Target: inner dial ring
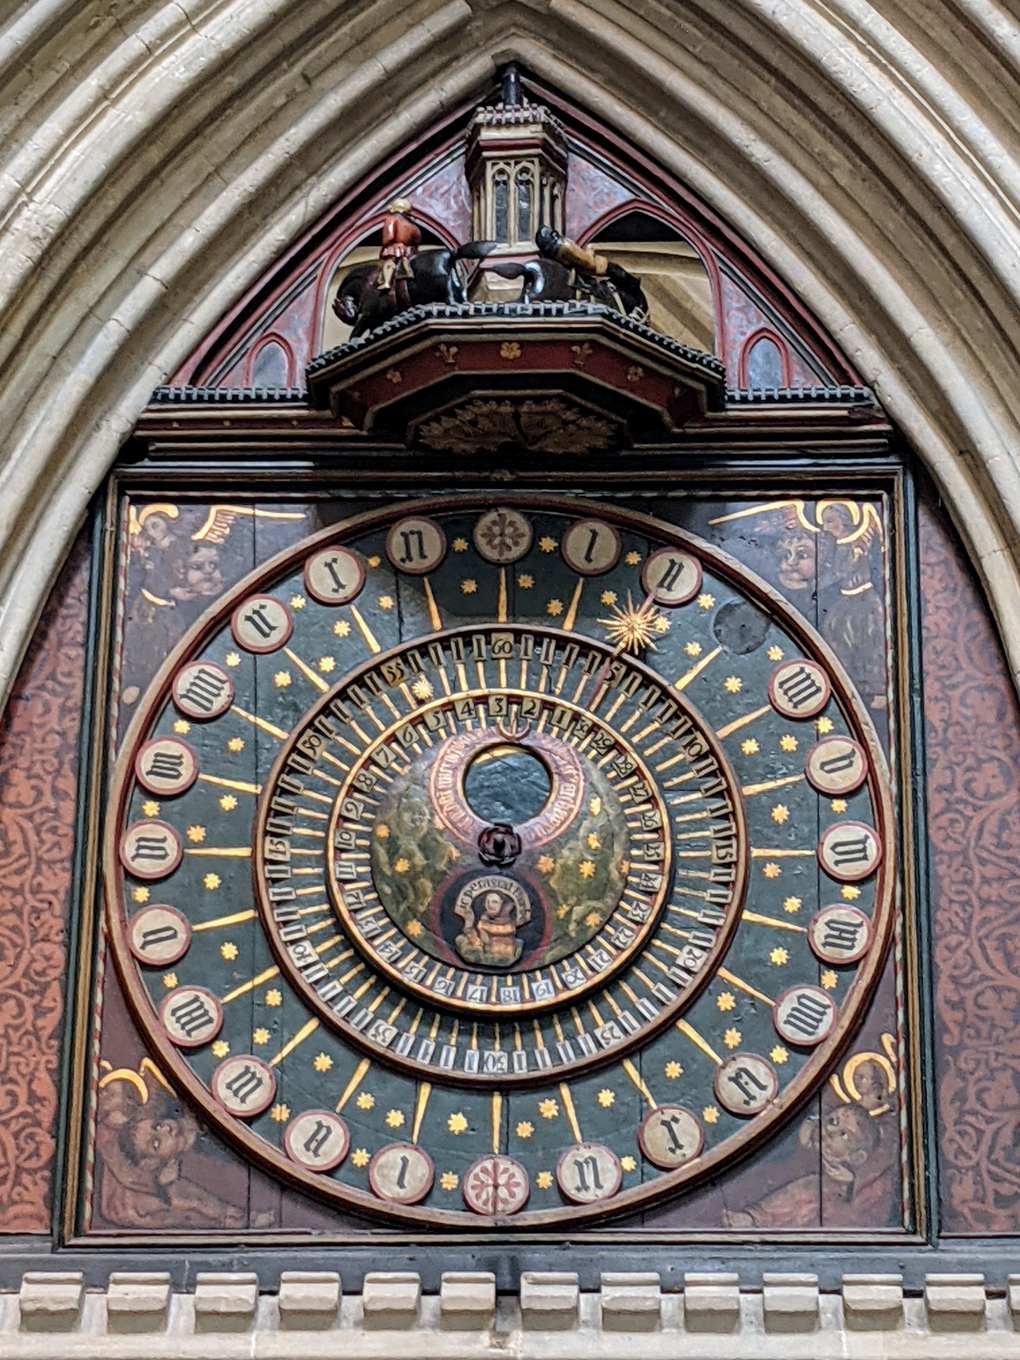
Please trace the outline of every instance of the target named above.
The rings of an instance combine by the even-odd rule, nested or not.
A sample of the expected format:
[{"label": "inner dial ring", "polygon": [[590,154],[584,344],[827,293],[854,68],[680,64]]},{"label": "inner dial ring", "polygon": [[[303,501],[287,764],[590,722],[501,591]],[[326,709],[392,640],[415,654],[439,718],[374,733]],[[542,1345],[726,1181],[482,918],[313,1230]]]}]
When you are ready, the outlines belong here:
[{"label": "inner dial ring", "polygon": [[[478,855],[473,866],[457,871],[461,845],[468,854],[487,829],[484,820],[471,814],[463,794],[463,770],[444,760],[446,746],[476,733],[480,750],[506,740],[489,726],[441,739],[431,768],[440,778],[428,780],[432,816],[444,834],[456,826],[474,833],[447,847],[458,855],[441,885],[448,902],[432,902],[425,918],[441,915],[445,904],[463,924],[446,948],[417,916],[399,912],[393,891],[407,875],[392,874],[387,885],[378,871],[378,836],[372,848],[374,899],[360,886],[347,887],[341,876],[345,864],[357,865],[354,852],[342,849],[344,832],[371,825],[373,834],[390,827],[366,809],[366,822],[350,822],[341,811],[352,797],[358,799],[359,780],[382,744],[394,741],[399,723],[375,739],[353,768],[335,802],[329,830],[329,882],[339,914],[352,941],[399,986],[436,1005],[497,1018],[556,1009],[601,986],[635,955],[656,925],[670,884],[671,848],[666,805],[645,764],[626,746],[623,751],[627,775],[601,778],[598,792],[579,799],[573,780],[560,801],[604,823],[615,813],[625,818],[629,788],[648,786],[647,828],[616,837],[627,849],[620,862],[644,888],[631,887],[617,865],[609,865],[608,877],[620,876],[620,890],[609,898],[557,903],[539,866],[553,857],[531,852],[563,842],[575,822],[556,813],[532,818],[521,827],[521,854],[510,867],[490,866]],[[555,710],[572,733],[585,724],[589,730],[577,740],[583,752],[597,734],[612,732],[588,711],[564,700],[516,689],[475,691],[421,705],[422,725],[439,739],[444,727],[455,728],[454,703],[468,702],[485,721],[494,703],[505,703],[513,721],[530,701],[542,722]],[[546,917],[537,946],[527,952],[516,937],[521,927],[535,925],[540,913]],[[579,928],[570,941],[548,942],[556,923],[569,917]],[[402,915],[408,924],[397,938],[382,922],[393,921],[399,930]],[[590,831],[581,838],[595,837],[600,851],[616,850]],[[415,761],[407,766],[408,785],[414,784]],[[559,793],[555,781],[547,806],[556,804]],[[399,802],[414,794],[410,787],[403,787]],[[521,967],[539,955],[543,964]],[[593,803],[602,803],[597,815],[590,812]]]},{"label": "inner dial ring", "polygon": [[[539,627],[475,625],[421,638],[373,658],[328,693],[294,730],[266,781],[257,819],[255,872],[263,918],[280,963],[319,1013],[358,1044],[422,1075],[457,1081],[541,1081],[614,1057],[663,1027],[691,1003],[715,970],[739,918],[748,860],[739,786],[717,742],[694,709],[649,668],[597,641]],[[550,782],[539,798],[517,803],[530,815],[490,825],[469,802],[465,776],[472,760],[492,754],[540,762]],[[309,915],[290,885],[292,840],[304,825],[321,826],[322,789],[333,799],[323,840],[332,916]],[[575,1020],[579,1005],[596,1025]]]}]

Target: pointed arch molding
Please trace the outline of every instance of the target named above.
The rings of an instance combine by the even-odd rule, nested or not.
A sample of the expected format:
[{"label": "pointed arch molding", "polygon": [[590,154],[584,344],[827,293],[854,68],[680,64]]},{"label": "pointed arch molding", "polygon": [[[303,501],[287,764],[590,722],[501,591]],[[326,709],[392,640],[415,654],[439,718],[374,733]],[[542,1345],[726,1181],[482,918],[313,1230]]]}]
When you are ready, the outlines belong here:
[{"label": "pointed arch molding", "polygon": [[4,694],[52,580],[91,496],[149,397],[278,254],[369,168],[489,79],[496,65],[514,57],[642,146],[735,226],[827,327],[925,460],[955,516],[996,611],[1015,677],[1020,675],[1020,396],[1016,348],[1020,329],[1020,175],[1015,94],[1020,27],[994,0],[907,0],[887,12],[865,0],[310,0],[144,0],[123,10],[79,0],[25,0],[0,27],[0,232],[0,694]]}]

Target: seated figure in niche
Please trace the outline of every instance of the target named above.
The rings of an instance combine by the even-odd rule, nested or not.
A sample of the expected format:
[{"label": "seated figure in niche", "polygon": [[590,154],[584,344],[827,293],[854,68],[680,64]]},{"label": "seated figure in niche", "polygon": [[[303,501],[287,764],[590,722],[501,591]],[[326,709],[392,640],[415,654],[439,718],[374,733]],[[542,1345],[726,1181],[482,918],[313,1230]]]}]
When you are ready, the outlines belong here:
[{"label": "seated figure in niche", "polygon": [[476,917],[472,904],[460,904],[454,909],[464,922],[464,930],[456,937],[455,947],[466,961],[492,967],[509,967],[520,958],[523,946],[517,938],[517,928],[531,918],[530,914],[522,917],[521,908],[506,895],[491,889],[484,894],[480,913]]}]

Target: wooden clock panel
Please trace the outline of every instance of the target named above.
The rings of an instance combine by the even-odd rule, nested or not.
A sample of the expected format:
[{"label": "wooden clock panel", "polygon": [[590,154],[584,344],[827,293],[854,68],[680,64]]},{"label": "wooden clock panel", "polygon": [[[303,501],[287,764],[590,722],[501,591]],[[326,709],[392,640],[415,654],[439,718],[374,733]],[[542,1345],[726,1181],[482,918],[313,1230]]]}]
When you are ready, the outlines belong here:
[{"label": "wooden clock panel", "polygon": [[107,913],[114,953],[131,1006],[167,1077],[224,1136],[270,1173],[371,1218],[470,1227],[541,1227],[628,1212],[730,1166],[824,1081],[858,1022],[880,970],[892,923],[896,838],[885,758],[870,717],[834,653],[773,588],[704,540],[656,519],[584,499],[537,496],[406,501],[346,519],[284,551],[221,594],[174,649],[138,705],[117,763],[106,830]]}]

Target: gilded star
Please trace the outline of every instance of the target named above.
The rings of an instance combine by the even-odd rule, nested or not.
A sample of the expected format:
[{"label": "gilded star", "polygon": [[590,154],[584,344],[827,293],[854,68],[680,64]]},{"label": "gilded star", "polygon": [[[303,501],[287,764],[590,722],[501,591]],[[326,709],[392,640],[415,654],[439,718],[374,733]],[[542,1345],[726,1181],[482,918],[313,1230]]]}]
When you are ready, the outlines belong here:
[{"label": "gilded star", "polygon": [[259,1027],[253,1030],[253,1043],[257,1046],[263,1046],[269,1042],[271,1036],[269,1030],[263,1027]]},{"label": "gilded star", "polygon": [[375,1098],[371,1093],[365,1092],[360,1092],[356,1098],[356,1104],[357,1108],[364,1111],[368,1111],[375,1107]]},{"label": "gilded star", "polygon": [[667,1079],[674,1080],[682,1076],[683,1070],[678,1062],[672,1060],[667,1062],[664,1067],[664,1074]]},{"label": "gilded star", "polygon": [[190,723],[183,719],[174,720],[173,727],[174,732],[180,735],[186,735],[190,730]]},{"label": "gilded star", "polygon": [[393,866],[396,873],[401,874],[405,874],[409,871],[410,865],[408,859],[401,857],[395,861]]},{"label": "gilded star", "polygon": [[782,872],[779,866],[773,862],[768,862],[763,867],[763,875],[768,879],[776,879]]},{"label": "gilded star", "polygon": [[164,987],[171,989],[177,987],[178,983],[178,978],[175,972],[169,972],[163,976],[162,981]]},{"label": "gilded star", "polygon": [[602,809],[602,804],[600,796],[594,796],[589,803],[589,811],[594,816],[598,816]]},{"label": "gilded star", "polygon": [[441,1189],[445,1191],[453,1191],[458,1187],[459,1179],[455,1173],[449,1172],[443,1172],[439,1179]]},{"label": "gilded star", "polygon": [[584,859],[579,866],[579,872],[582,878],[589,879],[593,877],[596,871],[594,863],[589,859]]},{"label": "gilded star", "polygon": [[387,1126],[394,1129],[402,1127],[405,1122],[405,1115],[400,1109],[390,1109],[387,1113],[385,1120]]},{"label": "gilded star", "polygon": [[820,975],[821,986],[827,990],[834,990],[838,984],[838,975],[832,970],[826,970]]},{"label": "gilded star", "polygon": [[277,1122],[286,1122],[290,1116],[290,1110],[289,1106],[283,1103],[278,1103],[273,1106],[270,1112],[270,1118]]},{"label": "gilded star", "polygon": [[228,740],[226,744],[228,750],[234,753],[238,753],[244,749],[245,743],[243,738],[237,737],[233,737]]},{"label": "gilded star", "polygon": [[477,589],[477,582],[473,579],[465,579],[461,581],[460,586],[462,593],[469,595],[476,593]]},{"label": "gilded star", "polygon": [[819,734],[827,734],[833,730],[833,721],[829,718],[824,716],[816,719],[815,727]]},{"label": "gilded star", "polygon": [[330,1070],[333,1065],[333,1060],[331,1056],[323,1052],[319,1052],[313,1060],[313,1067],[316,1072],[320,1073],[324,1073]]},{"label": "gilded star", "polygon": [[631,1155],[627,1155],[621,1158],[621,1167],[624,1172],[633,1172],[637,1167],[636,1160]]},{"label": "gilded star", "polygon": [[551,1188],[554,1182],[553,1175],[547,1171],[542,1171],[537,1174],[536,1179],[536,1184],[539,1189],[546,1190]]},{"label": "gilded star", "polygon": [[290,607],[296,610],[300,610],[304,608],[306,604],[305,596],[297,594],[290,597]]},{"label": "gilded star", "polygon": [[318,666],[321,672],[325,674],[331,673],[335,668],[336,663],[334,657],[327,655],[319,658],[318,662]]},{"label": "gilded star", "polygon": [[777,645],[772,645],[767,650],[768,659],[774,662],[782,661],[783,657],[783,649]]},{"label": "gilded star", "polygon": [[715,597],[708,593],[702,593],[697,598],[697,602],[698,607],[704,610],[711,609],[715,603]]},{"label": "gilded star", "polygon": [[226,941],[220,947],[220,953],[222,958],[229,962],[237,958],[239,951],[237,946],[234,942]]},{"label": "gilded star", "polygon": [[717,996],[716,1001],[717,1008],[724,1013],[733,1010],[736,1004],[735,998],[732,992],[724,991]]},{"label": "gilded star", "polygon": [[238,801],[232,794],[225,794],[219,800],[219,805],[222,810],[226,812],[232,811],[237,807]]},{"label": "gilded star", "polygon": [[783,804],[777,804],[771,810],[770,814],[773,821],[779,825],[783,824],[789,819],[790,815],[788,807]]},{"label": "gilded star", "polygon": [[741,749],[742,753],[748,756],[759,753],[759,744],[755,738],[747,738],[741,744]]},{"label": "gilded star", "polygon": [[590,832],[586,839],[588,848],[594,850],[600,849],[600,840],[597,832]]},{"label": "gilded star", "polygon": [[788,961],[789,957],[788,951],[781,946],[777,946],[770,951],[769,956],[771,963],[777,966],[785,965]]},{"label": "gilded star", "polygon": [[411,687],[413,696],[420,700],[427,700],[433,696],[434,692],[434,688],[431,682],[424,675],[420,675],[414,682]]},{"label": "gilded star", "polygon": [[551,855],[545,854],[538,857],[536,862],[536,866],[539,872],[545,874],[551,873],[555,865],[554,859]]},{"label": "gilded star", "polygon": [[798,739],[792,735],[788,734],[780,737],[779,744],[782,751],[787,752],[792,752],[796,750],[798,746]]},{"label": "gilded star", "polygon": [[847,900],[853,901],[860,897],[861,893],[861,889],[857,886],[852,884],[846,884],[841,889],[841,895]]},{"label": "gilded star", "polygon": [[618,598],[616,592],[609,590],[601,592],[600,599],[601,604],[608,607],[616,604]]},{"label": "gilded star", "polygon": [[645,600],[635,606],[631,591],[627,591],[627,607],[614,606],[609,617],[596,620],[606,629],[608,640],[617,647],[629,652],[636,653],[644,648],[657,650],[653,638],[657,630],[656,623],[661,616],[653,604]]},{"label": "gilded star", "polygon": [[546,536],[539,540],[539,544],[540,550],[544,553],[550,553],[555,551],[558,546],[558,541],[552,537]]},{"label": "gilded star", "polygon": [[700,643],[696,641],[691,641],[685,644],[684,651],[690,657],[695,658],[701,655],[703,649]]},{"label": "gilded star", "polygon": [[467,1131],[470,1123],[462,1112],[455,1112],[450,1115],[447,1120],[447,1126],[449,1131],[455,1135],[460,1135]]},{"label": "gilded star", "polygon": [[393,608],[395,603],[393,597],[387,593],[379,597],[378,602],[379,608],[385,610],[389,610]]},{"label": "gilded star", "polygon": [[343,638],[349,635],[350,631],[350,623],[346,620],[341,619],[334,623],[333,627],[333,631],[336,636]]},{"label": "gilded star", "polygon": [[136,903],[144,903],[148,901],[150,896],[150,891],[147,887],[141,886],[133,888],[131,896]]},{"label": "gilded star", "polygon": [[704,1122],[710,1125],[714,1125],[719,1119],[719,1110],[714,1106],[706,1106],[702,1111],[702,1118]]},{"label": "gilded star", "polygon": [[420,921],[416,919],[412,919],[407,922],[406,929],[406,933],[413,938],[418,938],[423,932],[424,928]]},{"label": "gilded star", "polygon": [[547,604],[546,609],[546,613],[554,618],[563,613],[563,603],[558,599],[551,599]]},{"label": "gilded star", "polygon": [[787,896],[783,902],[783,909],[788,913],[793,914],[799,911],[802,905],[802,899],[795,896]]},{"label": "gilded star", "polygon": [[769,1055],[771,1059],[775,1064],[780,1065],[784,1064],[788,1059],[789,1055],[786,1048],[780,1045],[776,1045],[771,1050]]},{"label": "gilded star", "polygon": [[741,1032],[735,1028],[730,1028],[725,1031],[723,1038],[723,1042],[728,1049],[732,1049],[738,1047],[741,1042],[742,1038]]},{"label": "gilded star", "polygon": [[287,670],[282,670],[275,673],[273,677],[274,685],[278,688],[284,688],[289,687],[292,682],[291,674]]},{"label": "gilded star", "polygon": [[468,548],[468,541],[462,537],[458,537],[453,540],[452,545],[453,551],[460,553],[466,551]]},{"label": "gilded star", "polygon": [[641,561],[641,554],[635,551],[629,551],[626,555],[624,560],[627,565],[633,566],[638,565]]},{"label": "gilded star", "polygon": [[848,805],[846,800],[841,798],[835,798],[831,800],[831,807],[832,811],[838,814],[845,813]]},{"label": "gilded star", "polygon": [[557,1117],[559,1113],[559,1107],[557,1101],[551,1098],[542,1099],[538,1104],[538,1111],[542,1118],[549,1120]]},{"label": "gilded star", "polygon": [[214,1057],[221,1059],[227,1057],[230,1051],[230,1047],[228,1042],[224,1040],[215,1040],[211,1046],[211,1051]]},{"label": "gilded star", "polygon": [[268,990],[265,994],[264,1000],[266,1005],[272,1008],[279,1007],[282,1003],[282,994],[279,989],[274,988]]},{"label": "gilded star", "polygon": [[363,1148],[356,1148],[351,1155],[351,1162],[356,1168],[361,1168],[367,1165],[370,1159],[370,1156],[367,1150]]},{"label": "gilded star", "polygon": [[206,889],[212,891],[218,889],[221,884],[221,879],[216,873],[208,873],[203,877],[203,882]]},{"label": "gilded star", "polygon": [[522,573],[517,576],[517,585],[522,589],[526,590],[532,588],[534,584],[534,580],[533,576],[527,573]]},{"label": "gilded star", "polygon": [[378,823],[375,829],[375,835],[380,839],[386,839],[389,835],[389,829],[387,824],[383,823]]},{"label": "gilded star", "polygon": [[381,562],[381,557],[378,555],[372,555],[367,558],[367,565],[371,568],[377,568]]},{"label": "gilded star", "polygon": [[515,1132],[517,1137],[523,1140],[529,1139],[534,1134],[534,1125],[529,1121],[521,1121],[516,1124]]},{"label": "gilded star", "polygon": [[602,919],[600,913],[596,911],[591,911],[585,918],[585,925],[590,929],[595,929],[600,923]]},{"label": "gilded star", "polygon": [[206,828],[199,825],[193,825],[187,828],[187,839],[193,843],[200,843],[204,841],[206,837]]},{"label": "gilded star", "polygon": [[615,1103],[615,1092],[608,1088],[603,1088],[598,1092],[597,1099],[600,1106],[604,1108],[609,1108]]},{"label": "gilded star", "polygon": [[743,683],[741,679],[735,675],[731,675],[726,678],[723,683],[723,687],[728,693],[735,694],[739,692],[742,688]]},{"label": "gilded star", "polygon": [[232,668],[239,665],[241,659],[239,653],[235,651],[232,651],[227,653],[224,659],[226,665]]},{"label": "gilded star", "polygon": [[160,807],[159,803],[153,800],[146,800],[142,805],[142,812],[147,817],[158,817]]}]

